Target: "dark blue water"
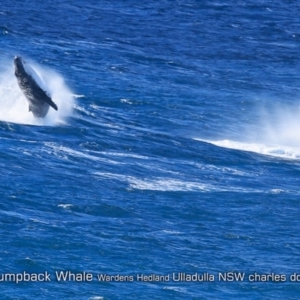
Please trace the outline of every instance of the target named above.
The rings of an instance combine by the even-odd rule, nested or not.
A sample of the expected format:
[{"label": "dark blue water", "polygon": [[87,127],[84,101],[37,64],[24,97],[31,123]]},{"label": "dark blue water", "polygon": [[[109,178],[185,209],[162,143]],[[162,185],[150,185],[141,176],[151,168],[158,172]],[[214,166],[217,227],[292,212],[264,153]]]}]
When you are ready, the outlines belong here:
[{"label": "dark blue water", "polygon": [[[300,286],[294,273],[300,274],[299,199],[300,153],[299,58],[300,36],[299,1],[155,1],[145,3],[128,0],[104,1],[11,1],[3,0],[0,11],[1,46],[0,59],[0,159],[1,173],[0,231],[1,235],[0,266],[1,299],[248,299],[299,299]],[[28,110],[28,103],[18,87],[13,71],[13,57],[19,54],[38,72],[58,106],[58,113],[51,108],[45,120],[37,120]],[[226,281],[221,277],[228,272],[245,277]],[[73,273],[66,281],[56,277],[60,271]],[[98,274],[108,275],[110,280],[98,280]],[[195,275],[196,281],[187,281],[186,276]]]}]

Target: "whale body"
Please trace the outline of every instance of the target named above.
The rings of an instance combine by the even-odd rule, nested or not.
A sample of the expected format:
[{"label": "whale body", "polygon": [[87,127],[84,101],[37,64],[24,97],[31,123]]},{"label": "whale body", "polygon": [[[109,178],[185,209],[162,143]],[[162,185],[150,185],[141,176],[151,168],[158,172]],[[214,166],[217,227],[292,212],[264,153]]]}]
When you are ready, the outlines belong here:
[{"label": "whale body", "polygon": [[[29,111],[31,111],[36,118],[42,118],[46,116],[49,110],[50,106],[57,111],[58,109],[57,105],[53,102],[49,95],[44,90],[37,81],[36,75],[33,77],[32,68],[25,68],[25,61],[19,56],[14,57],[15,75],[19,86],[24,95],[27,99],[29,104]],[[31,70],[31,75],[29,71],[29,70]]]}]

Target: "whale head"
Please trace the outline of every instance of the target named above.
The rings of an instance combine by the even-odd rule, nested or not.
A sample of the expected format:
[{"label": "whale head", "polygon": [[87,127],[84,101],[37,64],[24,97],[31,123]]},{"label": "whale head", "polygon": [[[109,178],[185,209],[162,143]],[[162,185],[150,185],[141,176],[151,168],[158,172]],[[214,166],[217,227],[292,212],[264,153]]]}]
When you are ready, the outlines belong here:
[{"label": "whale head", "polygon": [[24,65],[25,62],[23,60],[20,56],[15,56],[14,61],[15,71],[15,75],[21,74],[21,73],[25,72]]}]

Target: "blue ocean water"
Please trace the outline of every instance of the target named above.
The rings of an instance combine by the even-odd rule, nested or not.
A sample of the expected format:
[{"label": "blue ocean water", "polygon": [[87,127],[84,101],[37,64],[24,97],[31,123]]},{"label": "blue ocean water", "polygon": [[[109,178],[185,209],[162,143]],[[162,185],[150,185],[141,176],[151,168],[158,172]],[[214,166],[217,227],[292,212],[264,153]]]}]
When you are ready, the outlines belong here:
[{"label": "blue ocean water", "polygon": [[[299,1],[206,1],[188,0],[141,2],[126,0],[104,1],[87,0],[59,1],[2,1],[0,10],[1,45],[0,60],[0,164],[2,172],[0,184],[0,230],[1,234],[0,271],[1,299],[284,299],[299,299],[300,288],[295,275],[300,274],[299,201],[300,152],[299,59],[300,34]],[[42,77],[58,107],[58,113],[51,108],[45,120],[34,119],[14,77],[13,62],[14,55],[21,55]],[[221,274],[245,274],[242,280],[223,280]],[[72,276],[65,281],[56,277],[61,271]],[[97,278],[101,274],[111,276],[108,281]],[[186,277],[196,275],[192,281]]]}]

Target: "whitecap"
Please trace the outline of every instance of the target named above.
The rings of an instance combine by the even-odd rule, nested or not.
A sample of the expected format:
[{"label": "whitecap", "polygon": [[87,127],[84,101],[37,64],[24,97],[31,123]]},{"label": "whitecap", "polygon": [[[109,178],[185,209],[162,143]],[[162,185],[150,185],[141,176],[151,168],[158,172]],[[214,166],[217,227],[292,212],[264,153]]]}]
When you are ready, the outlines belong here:
[{"label": "whitecap", "polygon": [[70,204],[60,204],[56,206],[60,207],[64,209],[68,209],[72,207],[74,205]]},{"label": "whitecap", "polygon": [[226,140],[217,140],[215,141],[196,138],[194,139],[205,142],[210,143],[217,146],[232,149],[253,152],[260,154],[289,159],[300,159],[300,148],[298,147],[269,144],[253,143],[249,143],[229,140],[225,139]]},{"label": "whitecap", "polygon": [[144,180],[136,178],[129,177],[128,179],[130,184],[130,187],[135,189],[144,190],[167,191],[198,191],[196,190],[203,191],[208,191],[209,189],[207,185],[202,183],[197,182],[185,181],[180,180],[171,178],[159,178],[151,180],[149,179]]}]

